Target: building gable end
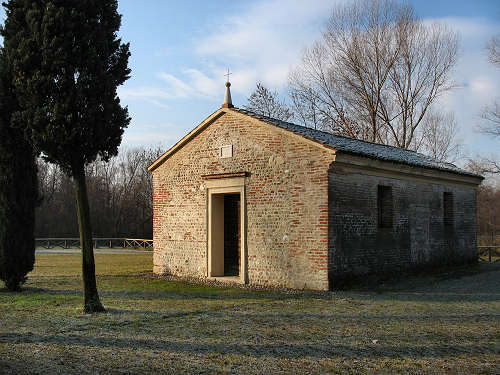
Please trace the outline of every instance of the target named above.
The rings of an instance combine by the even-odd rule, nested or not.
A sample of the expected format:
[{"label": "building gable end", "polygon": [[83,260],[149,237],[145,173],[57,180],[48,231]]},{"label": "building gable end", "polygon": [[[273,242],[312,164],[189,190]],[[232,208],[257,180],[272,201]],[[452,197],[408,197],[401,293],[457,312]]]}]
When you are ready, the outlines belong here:
[{"label": "building gable end", "polygon": [[290,136],[309,144],[322,149],[327,149],[331,152],[335,153],[335,149],[322,143],[308,137],[297,134],[292,131],[277,126],[273,124],[253,117],[235,110],[228,108],[221,108],[206,119],[191,131],[168,150],[148,167],[148,171],[152,172],[160,166],[172,155],[183,147],[192,139],[217,120],[227,113],[231,114],[238,117],[243,118],[247,121],[261,126],[263,125],[273,129],[275,131],[284,133],[288,136]]}]

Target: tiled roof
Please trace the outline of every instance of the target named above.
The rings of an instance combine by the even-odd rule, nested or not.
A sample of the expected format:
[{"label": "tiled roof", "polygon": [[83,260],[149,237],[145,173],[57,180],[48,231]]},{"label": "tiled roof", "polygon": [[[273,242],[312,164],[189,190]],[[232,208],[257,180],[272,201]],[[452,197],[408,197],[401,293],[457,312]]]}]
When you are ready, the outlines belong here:
[{"label": "tiled roof", "polygon": [[336,135],[291,123],[264,116],[248,110],[237,108],[232,109],[239,112],[266,122],[313,140],[342,152],[369,157],[370,158],[383,160],[410,165],[441,170],[477,177],[481,176],[459,168],[453,164],[449,163],[440,162],[432,158],[417,152],[396,147],[369,142]]}]

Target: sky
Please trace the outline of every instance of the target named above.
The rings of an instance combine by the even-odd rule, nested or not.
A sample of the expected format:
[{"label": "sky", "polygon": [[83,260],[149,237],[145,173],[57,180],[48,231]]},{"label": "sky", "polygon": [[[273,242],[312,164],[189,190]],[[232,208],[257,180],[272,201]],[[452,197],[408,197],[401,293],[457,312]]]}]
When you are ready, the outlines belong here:
[{"label": "sky", "polygon": [[[133,75],[118,91],[122,104],[127,105],[132,119],[122,141],[125,147],[159,146],[167,149],[222,105],[223,101],[227,68],[232,72],[230,77],[233,104],[238,107],[244,106],[257,81],[285,96],[288,76],[291,69],[298,64],[303,50],[317,40],[332,8],[342,0],[212,0],[169,1],[161,0],[119,0],[119,10],[122,15],[122,25],[119,34],[124,42],[130,42],[132,54],[129,63]],[[426,22],[442,22],[460,33],[461,41],[460,58],[452,76],[458,88],[440,98],[439,109],[454,113],[460,130],[459,134],[469,155],[500,153],[500,139],[490,139],[474,131],[482,108],[500,96],[500,69],[488,63],[484,45],[494,35],[500,33],[500,0],[410,0],[418,15]],[[0,22],[6,17],[0,13]]]}]

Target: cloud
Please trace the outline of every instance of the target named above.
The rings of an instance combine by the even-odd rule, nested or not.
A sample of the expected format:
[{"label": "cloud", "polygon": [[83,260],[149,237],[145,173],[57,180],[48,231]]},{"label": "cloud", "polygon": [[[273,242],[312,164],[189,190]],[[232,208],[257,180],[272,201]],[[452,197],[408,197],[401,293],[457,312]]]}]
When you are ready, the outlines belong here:
[{"label": "cloud", "polygon": [[141,146],[153,146],[160,145],[163,147],[168,148],[183,137],[186,131],[185,127],[177,124],[166,123],[156,124],[143,124],[135,123],[130,126],[124,134],[122,144],[128,147]]},{"label": "cloud", "polygon": [[430,23],[436,21],[446,24],[452,29],[459,32],[461,39],[461,54],[456,66],[453,76],[459,87],[443,96],[436,107],[443,111],[455,112],[457,123],[461,130],[461,134],[467,141],[468,148],[470,152],[492,151],[499,146],[486,141],[483,136],[474,131],[480,120],[480,113],[484,106],[490,104],[496,98],[500,97],[498,89],[500,85],[500,69],[488,62],[485,47],[486,43],[494,34],[498,33],[499,25],[482,18],[448,18],[425,20]]},{"label": "cloud", "polygon": [[429,25],[436,23],[444,24],[448,26],[452,29],[459,32],[464,39],[478,38],[478,37],[482,38],[490,36],[498,32],[498,24],[496,24],[487,19],[479,17],[472,17],[468,18],[464,17],[442,17],[438,18],[425,18],[424,22]]},{"label": "cloud", "polygon": [[137,99],[142,100],[163,108],[169,108],[168,101],[176,99],[201,98],[214,100],[219,99],[220,93],[220,80],[218,81],[214,78],[208,76],[199,70],[192,68],[182,70],[182,76],[177,77],[169,73],[162,72],[158,74],[159,82],[164,84],[160,87],[149,87],[127,88],[120,87],[118,90],[119,97],[123,100],[130,100]]},{"label": "cloud", "polygon": [[182,78],[180,78],[168,73],[162,73],[158,76],[168,85],[166,89],[173,98],[203,97],[214,100],[220,85],[217,82],[215,78],[211,77],[197,69],[191,68],[182,69]]},{"label": "cloud", "polygon": [[119,98],[126,101],[136,99],[143,100],[150,103],[162,108],[169,108],[165,101],[174,98],[170,93],[160,88],[154,87],[146,87],[130,88],[120,87],[117,89]]},{"label": "cloud", "polygon": [[201,63],[183,67],[177,71],[162,72],[158,75],[163,85],[156,88],[149,87],[123,90],[119,93],[125,98],[145,100],[156,105],[163,106],[166,100],[192,98],[219,101],[222,94],[224,78],[227,68],[231,69],[232,92],[247,96],[254,88],[258,80],[273,89],[280,89],[286,86],[289,70],[298,62],[304,48],[320,35],[320,29],[335,2],[330,0],[319,0],[312,2],[305,2],[301,0],[279,0],[265,1],[261,0],[252,4],[243,12],[220,19],[204,26],[207,31],[203,37],[192,40],[192,50]]},{"label": "cloud", "polygon": [[182,92],[188,97],[197,94],[209,97],[219,97],[225,71],[229,67],[233,73],[231,79],[233,92],[247,95],[254,89],[256,81],[260,81],[272,88],[281,88],[285,86],[290,68],[299,61],[303,49],[319,36],[321,26],[335,2],[328,0],[320,0],[312,2],[305,2],[301,0],[275,0],[271,1],[260,1],[253,4],[244,12],[221,19],[207,27],[209,31],[206,35],[193,41],[194,51],[205,63],[202,69],[187,68],[182,71],[183,79],[179,74],[175,77],[169,74],[168,79],[174,84],[174,78],[190,86]]},{"label": "cloud", "polygon": [[191,87],[179,79],[170,74],[162,73],[158,76],[166,82],[168,86],[167,90],[169,90],[171,97],[183,98],[188,96],[189,93],[193,91]]},{"label": "cloud", "polygon": [[496,87],[490,76],[477,76],[473,77],[469,80],[469,86],[471,91],[475,94],[480,96],[484,99],[487,99],[493,96],[496,92]]}]

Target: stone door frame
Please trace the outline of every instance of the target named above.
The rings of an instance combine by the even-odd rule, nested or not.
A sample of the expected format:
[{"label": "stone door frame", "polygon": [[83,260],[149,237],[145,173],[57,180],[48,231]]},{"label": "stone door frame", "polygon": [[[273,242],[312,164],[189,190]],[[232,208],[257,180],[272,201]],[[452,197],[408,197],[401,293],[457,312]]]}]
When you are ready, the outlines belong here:
[{"label": "stone door frame", "polygon": [[[226,175],[219,176],[216,175],[212,176],[204,176],[206,179],[207,203],[206,212],[207,233],[206,262],[207,277],[217,279],[223,281],[225,279],[238,282],[244,284],[248,283],[247,266],[247,257],[246,234],[247,223],[246,214],[246,195],[245,182],[246,178],[243,176],[233,177]],[[217,255],[220,259],[220,254],[213,254],[217,251],[215,247],[216,241],[220,241],[220,234],[214,233],[214,231],[220,230],[215,217],[217,210],[215,206],[217,203],[217,198],[213,196],[226,194],[240,194],[240,234],[240,257],[241,261],[240,264],[239,277],[229,276],[217,275],[214,273],[221,273],[214,269],[214,262]],[[222,256],[222,264],[223,262],[223,254]]]}]

